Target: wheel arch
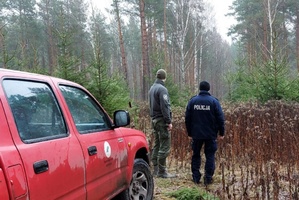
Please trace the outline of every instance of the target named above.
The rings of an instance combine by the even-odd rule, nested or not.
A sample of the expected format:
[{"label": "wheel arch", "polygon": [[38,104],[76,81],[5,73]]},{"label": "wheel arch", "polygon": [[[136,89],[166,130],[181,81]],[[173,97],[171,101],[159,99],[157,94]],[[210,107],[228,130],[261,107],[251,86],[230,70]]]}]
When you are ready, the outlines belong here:
[{"label": "wheel arch", "polygon": [[134,160],[139,158],[145,160],[150,167],[150,157],[149,153],[145,147],[142,148],[140,148],[136,153]]}]

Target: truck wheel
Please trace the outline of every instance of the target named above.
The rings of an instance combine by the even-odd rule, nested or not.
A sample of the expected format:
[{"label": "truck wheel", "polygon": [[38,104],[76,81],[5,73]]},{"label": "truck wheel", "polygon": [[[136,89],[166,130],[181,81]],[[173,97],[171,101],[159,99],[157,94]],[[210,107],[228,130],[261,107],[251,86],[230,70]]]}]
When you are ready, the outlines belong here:
[{"label": "truck wheel", "polygon": [[132,179],[129,188],[123,192],[119,195],[119,199],[132,200],[137,200],[135,199],[142,200],[152,200],[153,198],[154,186],[153,177],[150,170],[149,165],[142,159],[136,159],[134,162]]}]

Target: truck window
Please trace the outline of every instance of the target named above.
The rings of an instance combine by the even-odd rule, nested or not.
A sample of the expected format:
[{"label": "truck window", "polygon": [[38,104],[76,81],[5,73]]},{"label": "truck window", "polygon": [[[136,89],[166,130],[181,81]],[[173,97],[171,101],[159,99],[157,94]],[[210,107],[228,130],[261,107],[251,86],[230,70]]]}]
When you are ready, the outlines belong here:
[{"label": "truck window", "polygon": [[63,116],[56,99],[52,91],[49,86],[45,83],[29,81],[25,80],[21,80],[5,79],[3,83],[4,90],[9,104],[12,111],[13,115],[20,137],[25,143],[29,143],[47,140],[51,138],[63,137],[67,136],[67,130]]},{"label": "truck window", "polygon": [[84,91],[78,88],[72,87],[71,86],[59,85],[60,89],[62,92],[68,106],[77,129],[79,133],[84,134],[88,133],[97,132],[109,129],[109,122],[106,115],[94,100]]}]

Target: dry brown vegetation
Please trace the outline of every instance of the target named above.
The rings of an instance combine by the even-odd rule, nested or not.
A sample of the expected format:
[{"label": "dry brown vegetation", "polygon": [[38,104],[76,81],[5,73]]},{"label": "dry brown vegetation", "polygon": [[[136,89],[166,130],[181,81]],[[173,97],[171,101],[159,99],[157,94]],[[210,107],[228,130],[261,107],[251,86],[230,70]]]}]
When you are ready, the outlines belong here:
[{"label": "dry brown vegetation", "polygon": [[[217,167],[214,179],[215,183],[209,190],[210,192],[221,199],[299,199],[299,103],[288,103],[280,101],[271,101],[262,105],[258,103],[230,104],[223,105],[223,110],[225,114],[226,124],[226,135],[224,140],[219,141],[216,161]],[[169,167],[178,173],[182,179],[182,184],[187,183],[186,187],[190,187],[190,164],[191,150],[189,144],[189,139],[186,133],[184,121],[185,109],[173,109],[172,151],[171,155],[168,160]],[[150,120],[148,114],[148,106],[140,109],[137,125],[138,123],[138,128],[147,134],[151,147],[152,143]]]}]

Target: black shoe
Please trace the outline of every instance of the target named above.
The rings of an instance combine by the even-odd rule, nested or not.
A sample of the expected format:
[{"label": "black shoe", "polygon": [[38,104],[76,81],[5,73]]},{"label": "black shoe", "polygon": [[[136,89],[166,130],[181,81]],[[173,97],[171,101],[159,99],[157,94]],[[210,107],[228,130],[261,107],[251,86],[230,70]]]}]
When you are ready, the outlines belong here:
[{"label": "black shoe", "polygon": [[213,183],[213,179],[206,179],[205,177],[204,181],[204,185],[207,186]]},{"label": "black shoe", "polygon": [[196,178],[193,174],[192,176],[192,180],[195,184],[199,184],[201,183],[200,179],[201,181],[201,176],[198,178]]}]

